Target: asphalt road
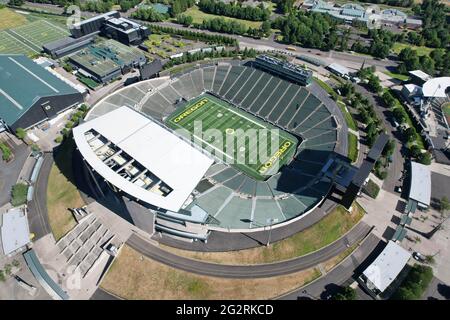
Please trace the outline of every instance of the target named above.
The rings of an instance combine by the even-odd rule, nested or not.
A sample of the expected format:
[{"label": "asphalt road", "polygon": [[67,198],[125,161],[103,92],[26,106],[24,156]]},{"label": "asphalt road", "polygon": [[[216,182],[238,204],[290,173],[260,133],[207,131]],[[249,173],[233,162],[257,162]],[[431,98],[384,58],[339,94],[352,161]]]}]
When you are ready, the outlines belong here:
[{"label": "asphalt road", "polygon": [[116,296],[109,293],[105,291],[100,288],[98,288],[91,297],[90,300],[122,300]]},{"label": "asphalt road", "polygon": [[226,278],[263,278],[289,274],[306,269],[310,268],[343,252],[349,247],[365,238],[370,233],[371,229],[367,224],[360,222],[345,236],[325,247],[308,255],[286,261],[268,264],[252,265],[227,265],[211,263],[194,260],[179,256],[163,250],[136,235],[132,235],[127,242],[128,245],[142,254],[149,258],[175,268],[186,271],[198,274]]},{"label": "asphalt road", "polygon": [[51,230],[48,220],[47,209],[46,205],[47,201],[47,189],[48,179],[53,162],[53,157],[51,153],[44,153],[44,160],[35,185],[33,200],[28,203],[28,217],[30,232],[35,234],[34,242],[35,241],[48,234],[52,231]]},{"label": "asphalt road", "polygon": [[433,277],[433,278],[424,294],[422,299],[427,300],[450,300],[450,286],[447,285],[439,279],[435,277]]},{"label": "asphalt road", "polygon": [[346,258],[341,264],[324,276],[306,286],[292,292],[279,298],[283,300],[296,300],[300,297],[304,297],[304,296],[315,299],[324,299],[335,291],[341,285],[349,280],[355,274],[355,270],[364,262],[380,243],[383,247],[384,242],[373,234],[370,234],[353,253],[353,254]]}]

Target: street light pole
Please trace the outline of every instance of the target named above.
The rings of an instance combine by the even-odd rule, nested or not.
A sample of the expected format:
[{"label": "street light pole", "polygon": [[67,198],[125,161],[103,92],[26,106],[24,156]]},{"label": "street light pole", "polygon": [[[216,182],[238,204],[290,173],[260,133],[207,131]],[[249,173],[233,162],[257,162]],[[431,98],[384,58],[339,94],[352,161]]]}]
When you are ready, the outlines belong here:
[{"label": "street light pole", "polygon": [[268,239],[266,244],[267,248],[270,244],[271,239],[272,227],[273,223],[277,222],[279,220],[274,218],[269,218],[270,219],[267,219],[268,224],[269,222],[269,234]]}]

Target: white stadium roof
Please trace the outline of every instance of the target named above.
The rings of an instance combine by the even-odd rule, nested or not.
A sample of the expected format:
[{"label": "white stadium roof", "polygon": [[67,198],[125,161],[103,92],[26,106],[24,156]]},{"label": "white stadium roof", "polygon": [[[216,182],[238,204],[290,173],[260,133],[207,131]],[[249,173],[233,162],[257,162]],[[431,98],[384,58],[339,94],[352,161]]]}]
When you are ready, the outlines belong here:
[{"label": "white stadium roof", "polygon": [[415,200],[420,203],[428,206],[430,205],[431,191],[431,176],[430,169],[425,165],[412,161],[411,164],[411,182],[409,198]]},{"label": "white stadium roof", "polygon": [[15,208],[10,210],[2,215],[1,238],[4,255],[8,255],[25,246],[30,242],[28,222],[26,215],[23,210],[18,208]]},{"label": "white stadium roof", "polygon": [[409,75],[410,74],[423,80],[423,81],[427,81],[431,79],[432,77],[428,74],[424,72],[421,70],[412,70],[414,71],[409,71]]},{"label": "white stadium roof", "polygon": [[429,80],[424,83],[422,89],[424,97],[443,98],[447,97],[446,96],[446,90],[450,85],[450,77],[437,77],[439,78],[434,78]]},{"label": "white stadium roof", "polygon": [[411,255],[408,251],[404,249],[393,241],[389,241],[387,245],[377,258],[375,260],[363,273],[368,280],[368,287],[371,288],[373,286],[381,292],[384,292],[400,273],[407,263]]},{"label": "white stadium roof", "polygon": [[[106,114],[77,126],[73,131],[76,144],[83,157],[96,172],[117,188],[138,199],[157,207],[176,212],[180,209],[191,193],[214,161],[209,157],[163,127],[129,107],[121,107]],[[114,145],[115,150],[110,149],[111,144],[100,141],[91,135],[87,137],[86,133],[92,129]],[[112,158],[122,169],[114,170],[106,164]],[[168,194],[164,194],[158,186],[167,185],[171,190]],[[124,170],[131,173],[134,178],[127,177],[117,172]],[[132,158],[131,162],[126,158],[121,158],[124,153]],[[151,178],[146,178],[147,172],[151,172]],[[120,149],[116,156],[111,154]],[[151,181],[161,181],[156,185]]]}]

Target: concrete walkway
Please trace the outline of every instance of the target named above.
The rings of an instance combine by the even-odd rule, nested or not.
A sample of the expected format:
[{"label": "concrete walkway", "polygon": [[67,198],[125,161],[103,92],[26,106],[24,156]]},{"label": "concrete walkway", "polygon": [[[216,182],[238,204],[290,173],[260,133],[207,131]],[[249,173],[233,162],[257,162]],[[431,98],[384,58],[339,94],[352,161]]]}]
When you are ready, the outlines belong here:
[{"label": "concrete walkway", "polygon": [[[157,233],[151,238],[165,245],[185,250],[211,252],[241,250],[260,246],[266,244],[268,240],[268,231],[263,231],[244,233],[236,233],[212,231],[206,243],[200,241],[190,242],[177,239],[168,235]],[[325,217],[337,204],[330,200],[326,200],[323,204],[312,212],[296,221],[284,226],[272,229],[271,236],[271,242],[275,242],[284,239],[309,227]]]}]

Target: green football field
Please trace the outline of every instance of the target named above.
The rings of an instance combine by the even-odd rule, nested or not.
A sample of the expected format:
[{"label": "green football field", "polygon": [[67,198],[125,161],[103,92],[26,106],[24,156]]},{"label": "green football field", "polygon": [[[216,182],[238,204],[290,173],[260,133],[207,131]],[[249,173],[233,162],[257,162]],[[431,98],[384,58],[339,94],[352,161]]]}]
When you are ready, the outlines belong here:
[{"label": "green football field", "polygon": [[223,161],[235,167],[246,174],[258,180],[263,180],[279,171],[279,169],[291,159],[295,153],[298,141],[294,136],[239,109],[209,94],[204,94],[190,101],[184,106],[169,116],[165,123],[172,129],[183,129],[178,132],[189,138],[206,150]]}]

